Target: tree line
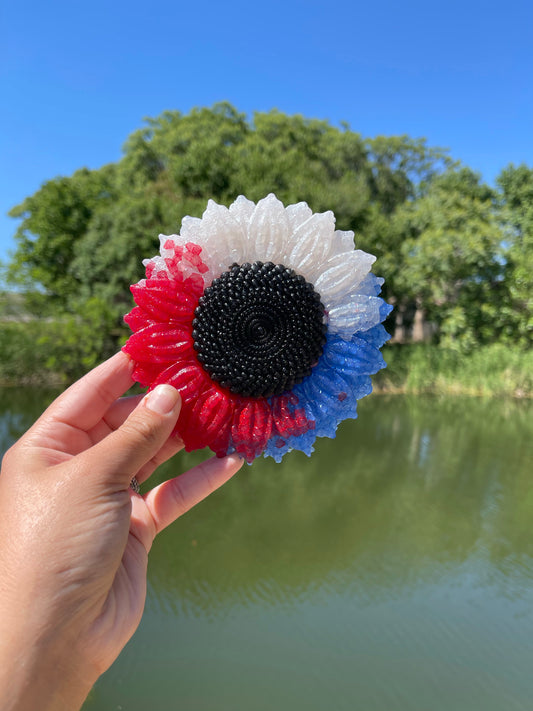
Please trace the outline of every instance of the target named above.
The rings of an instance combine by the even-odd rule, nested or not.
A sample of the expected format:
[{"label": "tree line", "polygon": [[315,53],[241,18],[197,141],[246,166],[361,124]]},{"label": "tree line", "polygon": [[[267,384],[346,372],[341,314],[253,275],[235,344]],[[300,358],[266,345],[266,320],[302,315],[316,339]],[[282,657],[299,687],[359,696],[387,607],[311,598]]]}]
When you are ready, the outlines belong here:
[{"label": "tree line", "polygon": [[396,306],[386,326],[399,341],[409,339],[418,326],[437,343],[465,352],[494,341],[530,347],[533,333],[533,167],[508,165],[498,176],[495,189],[485,183],[477,173],[449,156],[448,152],[408,136],[363,137],[344,124],[337,128],[326,121],[287,115],[276,110],[248,117],[226,103],[185,113],[167,111],[147,122],[127,139],[121,160],[96,170],[82,168],[70,176],[51,179],[9,213],[20,220],[16,235],[16,249],[7,269],[7,280],[25,294],[25,311],[49,324],[51,356],[61,361],[62,353],[71,352],[72,368],[81,359],[86,366],[116,350],[127,334],[121,316],[132,307],[129,286],[143,276],[142,260],[158,251],[158,233],[176,233],[184,215],[201,216],[209,198],[228,206],[240,193],[256,201],[272,191],[286,204],[305,200],[314,211],[334,210],[339,230],[354,230],[356,246],[377,255],[376,273],[385,277],[384,298]]}]

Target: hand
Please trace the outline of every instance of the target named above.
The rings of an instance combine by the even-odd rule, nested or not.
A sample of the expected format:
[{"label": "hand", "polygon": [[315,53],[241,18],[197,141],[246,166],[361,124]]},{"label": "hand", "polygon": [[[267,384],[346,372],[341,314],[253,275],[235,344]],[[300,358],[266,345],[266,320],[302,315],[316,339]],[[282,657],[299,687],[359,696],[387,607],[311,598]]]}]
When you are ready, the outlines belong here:
[{"label": "hand", "polygon": [[145,602],[147,556],[156,534],[230,478],[243,464],[237,455],[212,459],[140,496],[129,488],[132,477],[144,482],[158,466],[182,448],[179,438],[171,435],[179,414],[180,400],[177,390],[164,384],[146,396],[116,399],[132,385],[132,365],[125,353],[119,353],[81,379],[60,396],[31,428],[5,455],[0,476],[0,697],[5,711],[38,709],[42,711],[79,708],[98,676],[110,666],[139,624]]}]

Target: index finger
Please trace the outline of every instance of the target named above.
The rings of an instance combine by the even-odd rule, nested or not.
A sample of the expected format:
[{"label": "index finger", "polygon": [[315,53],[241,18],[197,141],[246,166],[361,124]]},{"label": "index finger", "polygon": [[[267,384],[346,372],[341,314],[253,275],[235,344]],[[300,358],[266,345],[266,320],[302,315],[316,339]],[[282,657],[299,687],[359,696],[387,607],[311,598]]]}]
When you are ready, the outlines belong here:
[{"label": "index finger", "polygon": [[134,382],[132,375],[134,365],[132,360],[124,353],[120,351],[109,359],[92,370],[71,386],[50,405],[40,419],[63,423],[81,430],[86,431],[95,426],[101,419],[115,400],[131,387]]},{"label": "index finger", "polygon": [[173,479],[167,480],[150,491],[143,497],[147,509],[150,513],[151,539],[178,518],[213,492],[227,481],[241,468],[244,460],[234,453],[223,458],[212,457]]}]

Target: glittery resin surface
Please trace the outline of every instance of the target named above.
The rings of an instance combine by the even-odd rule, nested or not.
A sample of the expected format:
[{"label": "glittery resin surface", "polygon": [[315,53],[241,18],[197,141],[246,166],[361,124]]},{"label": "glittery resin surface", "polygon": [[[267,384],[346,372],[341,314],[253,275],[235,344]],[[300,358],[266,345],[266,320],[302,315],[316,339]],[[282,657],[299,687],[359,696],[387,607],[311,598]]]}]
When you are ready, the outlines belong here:
[{"label": "glittery resin surface", "polygon": [[296,448],[310,455],[316,436],[334,437],[339,422],[357,416],[357,400],[371,392],[370,375],[385,366],[379,349],[389,337],[381,324],[391,309],[378,295],[383,281],[369,272],[375,257],[353,247],[353,233],[336,231],[334,213],[313,214],[305,202],[286,207],[272,194],[256,204],[241,196],[228,209],[210,201],[202,218],[184,218],[180,235],[161,236],[161,254],[145,261],[146,278],[131,288],[137,306],[124,318],[134,332],[123,349],[135,360],[134,378],[151,389],[164,381],[179,389],[183,403],[177,429],[188,451],[208,446],[220,457],[235,450],[250,462],[261,453],[280,461],[285,452]]}]

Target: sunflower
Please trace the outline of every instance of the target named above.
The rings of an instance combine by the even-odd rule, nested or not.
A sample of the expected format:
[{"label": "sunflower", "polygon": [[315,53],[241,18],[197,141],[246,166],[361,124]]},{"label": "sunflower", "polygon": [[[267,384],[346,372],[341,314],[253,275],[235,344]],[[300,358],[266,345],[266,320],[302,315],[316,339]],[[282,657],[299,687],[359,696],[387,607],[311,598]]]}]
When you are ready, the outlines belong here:
[{"label": "sunflower", "polygon": [[372,392],[370,377],[385,365],[379,349],[389,337],[381,323],[392,309],[379,296],[383,280],[369,272],[376,257],[354,248],[353,232],[336,231],[333,212],[314,214],[305,202],[285,207],[272,193],[255,204],[241,195],[228,209],[210,200],[202,218],[184,217],[180,235],[160,236],[160,255],[144,261],[147,277],[131,287],[137,306],[124,318],[134,333],[122,349],[135,361],[134,379],[151,389],[164,382],[180,390],[183,408],[177,428],[187,451],[209,447],[220,457],[235,451],[250,462],[261,453],[278,461],[293,448],[310,455],[317,436],[334,437],[340,421],[357,416],[357,400]]}]

